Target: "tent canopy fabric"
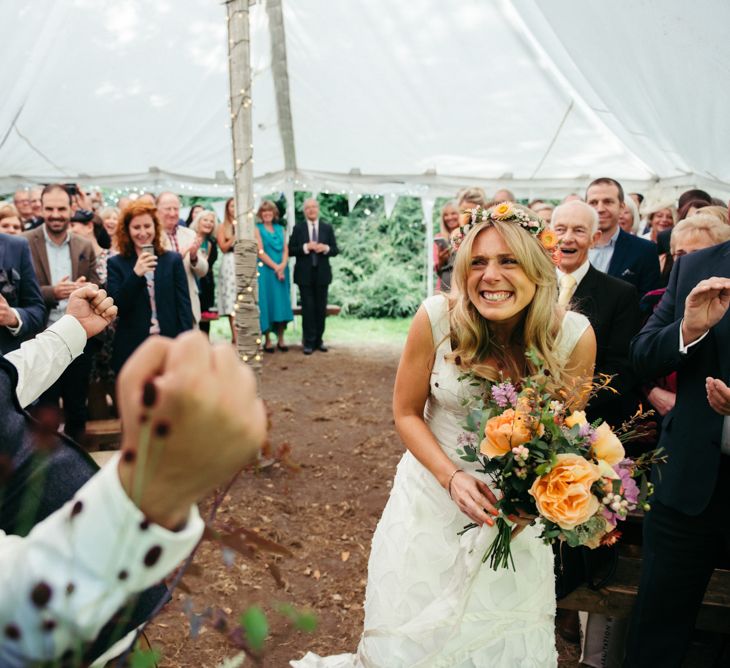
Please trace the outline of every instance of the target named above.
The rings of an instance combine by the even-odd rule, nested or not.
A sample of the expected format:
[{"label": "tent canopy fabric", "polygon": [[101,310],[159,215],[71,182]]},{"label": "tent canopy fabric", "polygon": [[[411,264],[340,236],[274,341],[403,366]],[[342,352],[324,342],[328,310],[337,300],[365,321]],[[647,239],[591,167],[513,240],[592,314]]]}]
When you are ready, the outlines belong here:
[{"label": "tent canopy fabric", "polygon": [[[408,194],[430,197],[452,194],[460,186],[509,187],[520,197],[556,197],[582,189],[593,178],[610,174],[630,189],[658,187],[672,192],[697,185],[719,196],[730,196],[730,163],[718,148],[730,145],[727,78],[730,44],[724,33],[730,21],[730,4],[722,0],[696,0],[689,11],[684,0],[561,0],[461,0],[456,4],[435,0],[343,2],[320,0],[269,0],[250,7],[255,188],[259,193],[292,188],[320,192]],[[232,193],[226,10],[218,0],[4,0],[0,7],[6,68],[0,72],[0,183],[6,192],[20,185],[61,180],[101,186],[133,186],[221,196]]]}]

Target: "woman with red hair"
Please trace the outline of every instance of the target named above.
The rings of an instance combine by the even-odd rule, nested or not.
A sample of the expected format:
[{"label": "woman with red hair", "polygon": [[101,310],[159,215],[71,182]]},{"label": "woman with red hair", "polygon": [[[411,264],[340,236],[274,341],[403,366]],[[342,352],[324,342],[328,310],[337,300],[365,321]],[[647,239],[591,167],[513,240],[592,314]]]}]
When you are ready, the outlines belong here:
[{"label": "woman with red hair", "polygon": [[149,335],[160,335],[173,338],[194,325],[185,269],[180,254],[163,248],[161,227],[154,205],[144,202],[134,201],[124,209],[115,232],[115,244],[120,253],[108,259],[108,292],[118,307],[118,319],[112,354],[112,366],[116,373],[132,353]]}]

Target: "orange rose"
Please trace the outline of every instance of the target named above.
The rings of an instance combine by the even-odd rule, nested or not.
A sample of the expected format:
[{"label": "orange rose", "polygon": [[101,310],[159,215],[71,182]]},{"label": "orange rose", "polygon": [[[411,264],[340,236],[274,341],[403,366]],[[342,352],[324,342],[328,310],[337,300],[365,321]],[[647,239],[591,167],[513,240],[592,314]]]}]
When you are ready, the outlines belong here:
[{"label": "orange rose", "polygon": [[584,411],[574,411],[570,416],[565,419],[565,424],[569,429],[576,425],[582,425],[587,424],[587,419],[586,415]]},{"label": "orange rose", "polygon": [[609,465],[614,466],[625,458],[625,450],[620,440],[613,432],[608,424],[604,422],[595,431],[595,439],[592,444],[592,451],[596,458],[606,461]]},{"label": "orange rose", "polygon": [[579,455],[571,454],[559,454],[557,458],[557,463],[550,472],[536,479],[529,491],[535,500],[539,513],[565,530],[570,530],[583,523],[596,514],[601,505],[598,499],[591,491],[591,487],[601,476],[597,466]]},{"label": "orange rose", "polygon": [[507,409],[503,413],[488,420],[485,426],[485,437],[480,446],[480,452],[490,458],[501,456],[509,452],[512,448],[532,440],[532,431],[530,427],[530,417],[522,413],[516,412],[512,409]]}]

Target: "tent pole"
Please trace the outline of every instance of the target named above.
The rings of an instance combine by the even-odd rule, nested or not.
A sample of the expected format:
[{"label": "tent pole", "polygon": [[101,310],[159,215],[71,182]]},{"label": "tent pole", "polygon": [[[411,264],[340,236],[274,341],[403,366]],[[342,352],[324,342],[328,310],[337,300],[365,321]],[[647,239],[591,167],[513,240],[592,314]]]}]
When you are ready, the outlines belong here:
[{"label": "tent pole", "polygon": [[258,248],[254,238],[252,117],[249,12],[249,0],[226,0],[228,39],[231,125],[233,151],[236,237],[235,248],[235,263],[237,294],[235,309],[235,325],[237,332],[237,350],[241,360],[252,366],[259,376],[261,367],[261,345],[262,339],[259,322],[258,295]]}]

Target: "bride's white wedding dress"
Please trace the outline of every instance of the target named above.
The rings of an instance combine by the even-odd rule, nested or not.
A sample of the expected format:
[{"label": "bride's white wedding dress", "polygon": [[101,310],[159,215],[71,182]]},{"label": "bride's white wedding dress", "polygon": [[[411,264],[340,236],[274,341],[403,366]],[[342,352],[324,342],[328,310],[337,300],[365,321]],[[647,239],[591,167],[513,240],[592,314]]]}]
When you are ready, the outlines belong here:
[{"label": "bride's white wedding dress", "polygon": [[[392,491],[373,538],[366,591],[364,630],[356,654],[345,654],[323,658],[311,653],[290,665],[300,668],[388,668],[447,667],[542,668],[558,665],[554,639],[555,600],[552,550],[539,539],[540,528],[530,526],[511,543],[516,571],[502,569],[496,572],[480,561],[497,531],[485,525],[460,537],[456,535],[470,520],[457,507],[433,476],[407,451],[398,465]],[[456,453],[466,414],[461,402],[468,389],[458,382],[459,370],[443,358],[451,351],[446,298],[438,295],[424,301],[432,325],[433,341],[438,344],[424,419],[453,464],[477,476],[476,465],[462,461]],[[557,350],[565,360],[588,325],[587,318],[569,311],[564,318]]]}]

